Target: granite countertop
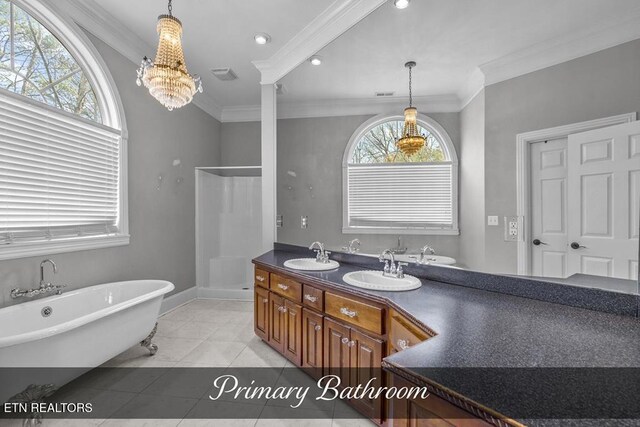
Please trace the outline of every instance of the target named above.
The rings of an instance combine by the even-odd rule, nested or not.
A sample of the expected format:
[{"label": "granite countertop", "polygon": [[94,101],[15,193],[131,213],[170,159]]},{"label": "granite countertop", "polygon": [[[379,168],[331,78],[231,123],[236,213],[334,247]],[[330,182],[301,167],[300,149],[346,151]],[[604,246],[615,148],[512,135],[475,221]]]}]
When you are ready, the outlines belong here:
[{"label": "granite countertop", "polygon": [[503,405],[487,393],[486,387],[453,381],[445,368],[640,368],[640,322],[637,318],[600,312],[422,279],[423,286],[416,290],[404,292],[384,292],[361,289],[347,284],[341,278],[346,273],[364,268],[343,263],[339,269],[325,272],[303,272],[285,268],[283,264],[287,259],[299,258],[300,254],[275,250],[254,259],[256,263],[278,268],[300,276],[313,278],[334,287],[386,302],[409,315],[437,333],[435,337],[401,352],[386,357],[384,362],[394,370],[406,371],[409,375],[427,378],[505,415],[521,418],[518,414],[510,415],[508,405]]}]

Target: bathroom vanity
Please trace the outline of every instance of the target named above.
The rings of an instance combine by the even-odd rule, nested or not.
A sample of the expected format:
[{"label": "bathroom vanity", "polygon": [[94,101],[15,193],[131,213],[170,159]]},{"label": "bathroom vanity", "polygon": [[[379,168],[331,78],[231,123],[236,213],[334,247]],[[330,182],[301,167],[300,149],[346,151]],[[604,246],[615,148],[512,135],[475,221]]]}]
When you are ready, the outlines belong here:
[{"label": "bathroom vanity", "polygon": [[[421,289],[404,292],[384,292],[361,289],[349,285],[341,279],[346,274],[363,268],[343,262],[338,269],[321,272],[297,271],[284,268],[284,262],[300,255],[276,249],[255,259],[255,333],[296,365],[315,377],[331,374],[340,375],[344,384],[364,384],[373,376],[381,384],[400,386],[426,386],[431,394],[427,399],[363,400],[350,401],[353,407],[378,424],[399,426],[410,425],[519,426],[537,423],[521,419],[501,390],[473,382],[473,377],[459,383],[446,369],[487,368],[575,367],[640,367],[640,356],[637,339],[640,334],[640,324],[635,317],[616,315],[423,279]],[[514,388],[527,386],[511,384]]]}]

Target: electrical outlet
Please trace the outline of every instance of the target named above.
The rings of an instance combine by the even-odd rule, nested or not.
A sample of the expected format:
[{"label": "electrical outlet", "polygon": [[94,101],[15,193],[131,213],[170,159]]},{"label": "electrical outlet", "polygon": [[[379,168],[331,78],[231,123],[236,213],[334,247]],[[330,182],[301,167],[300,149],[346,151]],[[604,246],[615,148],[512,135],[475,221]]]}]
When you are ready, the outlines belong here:
[{"label": "electrical outlet", "polygon": [[499,225],[499,221],[498,216],[488,216],[487,219],[487,225],[492,226],[497,226]]},{"label": "electrical outlet", "polygon": [[278,228],[282,228],[283,226],[283,215],[277,215],[276,220],[276,227]]},{"label": "electrical outlet", "polygon": [[518,217],[504,217],[504,241],[518,241],[520,238],[521,223]]},{"label": "electrical outlet", "polygon": [[301,228],[303,229],[307,229],[308,227],[308,217],[306,216],[301,216]]}]

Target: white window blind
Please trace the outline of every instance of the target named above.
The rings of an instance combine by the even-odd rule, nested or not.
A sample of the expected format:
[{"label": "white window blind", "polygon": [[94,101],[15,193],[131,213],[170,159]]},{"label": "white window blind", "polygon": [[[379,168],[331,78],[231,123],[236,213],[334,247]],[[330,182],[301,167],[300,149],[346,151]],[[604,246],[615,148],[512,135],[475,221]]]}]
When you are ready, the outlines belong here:
[{"label": "white window blind", "polygon": [[120,132],[103,125],[37,103],[27,99],[2,92],[0,96],[0,245],[23,241],[40,241],[81,236],[114,234],[118,232],[119,216],[119,194]]},{"label": "white window blind", "polygon": [[453,202],[452,197],[453,169],[450,161],[440,163],[370,164],[349,164],[348,169],[348,215],[349,227],[420,228],[453,229]]}]

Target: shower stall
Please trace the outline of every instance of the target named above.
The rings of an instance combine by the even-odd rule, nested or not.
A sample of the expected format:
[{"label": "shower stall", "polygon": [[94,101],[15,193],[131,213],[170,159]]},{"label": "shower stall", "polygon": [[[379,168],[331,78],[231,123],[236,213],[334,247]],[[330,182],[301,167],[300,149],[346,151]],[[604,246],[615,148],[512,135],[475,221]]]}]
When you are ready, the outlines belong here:
[{"label": "shower stall", "polygon": [[196,276],[198,296],[204,298],[218,298],[251,300],[253,296],[253,277],[251,259],[259,255],[262,248],[261,167],[216,167],[196,169]]}]

